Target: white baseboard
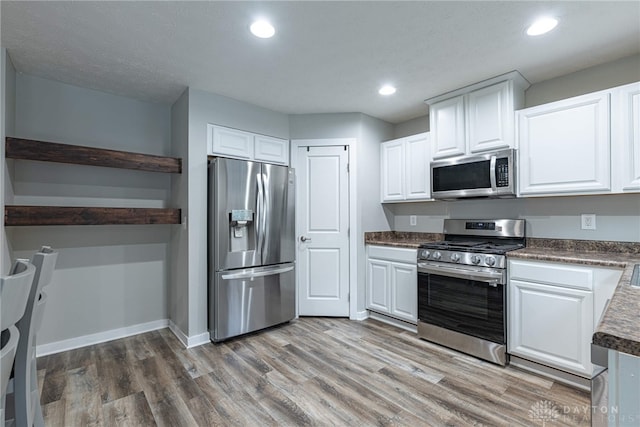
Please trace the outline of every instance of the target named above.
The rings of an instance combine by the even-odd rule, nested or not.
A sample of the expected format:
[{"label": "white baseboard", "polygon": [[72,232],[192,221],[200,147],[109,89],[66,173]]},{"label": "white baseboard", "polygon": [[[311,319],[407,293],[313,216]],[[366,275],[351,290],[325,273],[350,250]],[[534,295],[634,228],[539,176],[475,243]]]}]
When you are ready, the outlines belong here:
[{"label": "white baseboard", "polygon": [[355,320],[359,321],[367,319],[369,317],[369,313],[367,310],[363,310],[363,311],[356,312],[355,315],[351,316],[350,319],[351,320]]},{"label": "white baseboard", "polygon": [[45,344],[37,345],[36,350],[36,354],[38,357],[75,349],[95,344],[101,343],[164,328],[169,326],[169,319],[163,319],[125,327],[97,333]]},{"label": "white baseboard", "polygon": [[179,340],[186,348],[190,348],[204,344],[210,342],[210,334],[207,332],[197,335],[189,337],[172,321],[170,319],[168,324],[169,328]]}]

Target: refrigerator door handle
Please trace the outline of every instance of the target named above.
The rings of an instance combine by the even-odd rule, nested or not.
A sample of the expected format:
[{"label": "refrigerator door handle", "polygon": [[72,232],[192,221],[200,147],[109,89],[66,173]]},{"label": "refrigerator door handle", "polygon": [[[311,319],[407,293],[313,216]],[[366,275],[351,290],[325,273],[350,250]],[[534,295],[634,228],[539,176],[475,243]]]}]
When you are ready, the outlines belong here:
[{"label": "refrigerator door handle", "polygon": [[262,181],[263,177],[262,172],[258,172],[256,176],[257,188],[257,197],[256,206],[257,210],[256,227],[256,233],[257,237],[256,248],[260,255],[260,263],[262,263],[262,251],[264,243],[264,231],[265,225],[264,217],[265,219],[264,186]]},{"label": "refrigerator door handle", "polygon": [[270,215],[271,217],[270,207],[271,205],[269,201],[271,196],[269,188],[270,188],[270,179],[269,174],[265,172],[265,165],[262,165],[262,177],[263,195],[264,199],[263,204],[264,208],[263,213],[263,224],[262,229],[263,235],[262,244],[260,248],[263,255],[263,263],[265,262],[266,254],[269,249],[270,227],[271,229]]},{"label": "refrigerator door handle", "polygon": [[250,271],[243,271],[236,273],[227,274],[221,276],[223,280],[240,279],[268,276],[285,273],[293,270],[295,268],[292,266],[288,266],[275,269],[257,271],[248,270]]}]

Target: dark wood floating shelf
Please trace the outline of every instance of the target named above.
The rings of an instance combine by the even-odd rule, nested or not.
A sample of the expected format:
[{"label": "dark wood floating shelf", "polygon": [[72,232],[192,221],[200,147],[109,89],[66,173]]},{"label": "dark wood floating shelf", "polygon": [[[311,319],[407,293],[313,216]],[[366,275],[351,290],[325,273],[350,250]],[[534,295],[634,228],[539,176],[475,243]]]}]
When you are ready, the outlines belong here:
[{"label": "dark wood floating shelf", "polygon": [[181,224],[181,210],[166,208],[116,208],[94,207],[67,207],[45,206],[5,206],[5,226],[62,225],[123,225],[127,224],[134,225],[139,224],[143,225],[150,224]]},{"label": "dark wood floating shelf", "polygon": [[107,167],[169,173],[182,173],[182,162],[180,158],[160,156],[81,146],[10,137],[6,137],[6,157],[14,159],[31,160]]}]

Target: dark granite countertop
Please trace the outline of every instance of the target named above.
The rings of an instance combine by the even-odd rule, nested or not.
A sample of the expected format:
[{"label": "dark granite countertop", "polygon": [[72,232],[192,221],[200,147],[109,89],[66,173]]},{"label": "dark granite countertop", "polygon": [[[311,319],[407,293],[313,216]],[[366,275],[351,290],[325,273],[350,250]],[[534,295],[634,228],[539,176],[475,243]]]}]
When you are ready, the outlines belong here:
[{"label": "dark granite countertop", "polygon": [[439,233],[406,232],[389,231],[385,231],[381,232],[364,232],[365,244],[409,248],[418,248],[420,244],[427,242],[431,242],[443,240],[443,235]]},{"label": "dark granite countertop", "polygon": [[592,338],[592,342],[597,345],[637,356],[640,356],[640,289],[629,286],[634,265],[640,263],[640,243],[632,242],[615,242],[571,240],[541,239],[527,239],[527,247],[520,250],[509,252],[508,258],[569,263],[623,269],[623,273],[612,298]]}]

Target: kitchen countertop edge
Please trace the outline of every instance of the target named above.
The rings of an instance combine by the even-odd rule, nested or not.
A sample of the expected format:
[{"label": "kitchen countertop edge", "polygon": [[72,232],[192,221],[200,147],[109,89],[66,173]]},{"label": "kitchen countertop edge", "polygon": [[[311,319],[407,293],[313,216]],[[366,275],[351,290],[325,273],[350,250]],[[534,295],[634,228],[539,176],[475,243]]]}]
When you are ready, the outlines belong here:
[{"label": "kitchen countertop edge", "polygon": [[364,240],[365,244],[369,245],[386,246],[404,248],[417,249],[422,243],[443,240],[443,235],[439,233],[407,232],[386,231],[382,232],[364,232]]}]

